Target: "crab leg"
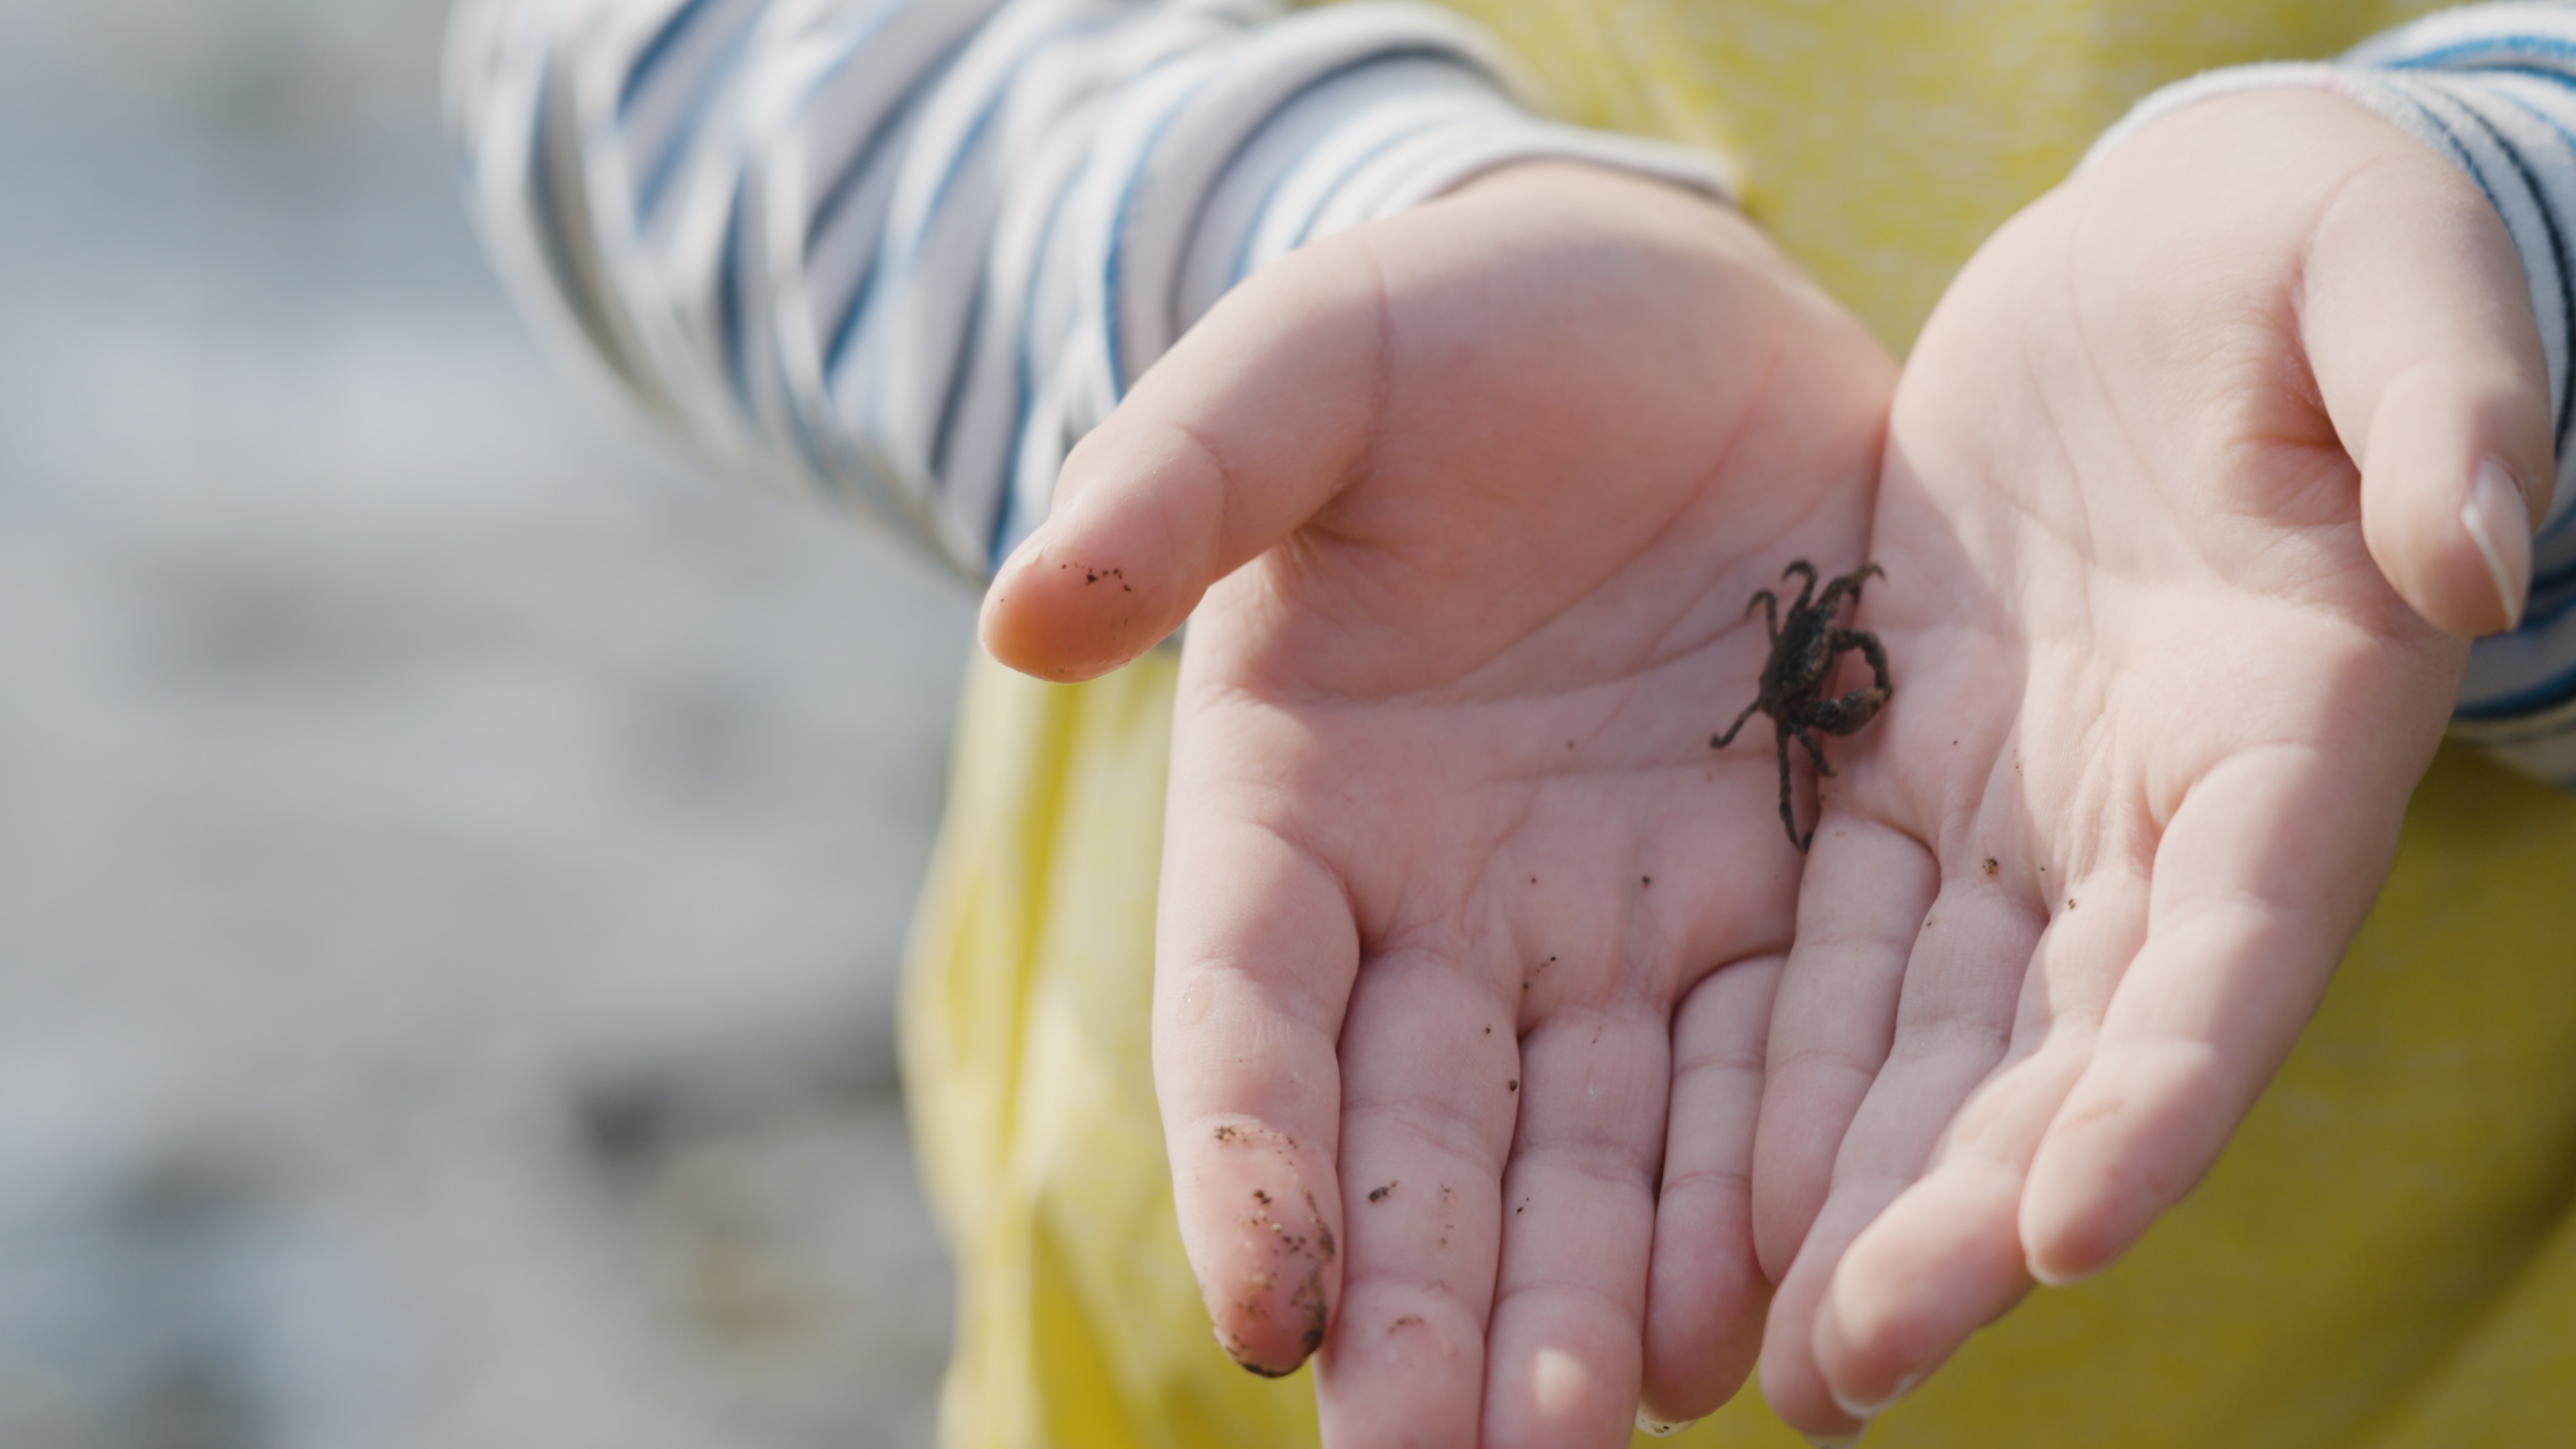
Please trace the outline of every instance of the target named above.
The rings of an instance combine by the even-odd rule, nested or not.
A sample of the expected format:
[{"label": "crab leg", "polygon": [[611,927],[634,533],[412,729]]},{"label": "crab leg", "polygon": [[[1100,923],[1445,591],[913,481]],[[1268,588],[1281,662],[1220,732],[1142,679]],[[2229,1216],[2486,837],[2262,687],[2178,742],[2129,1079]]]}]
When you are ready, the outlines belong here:
[{"label": "crab leg", "polygon": [[1772,590],[1765,589],[1756,593],[1748,603],[1746,612],[1749,616],[1755,603],[1762,605],[1765,616],[1767,633],[1772,644],[1776,647],[1779,637],[1779,629],[1777,615],[1777,598]]},{"label": "crab leg", "polygon": [[1823,777],[1833,777],[1835,773],[1827,763],[1818,740],[1811,729],[1803,727],[1795,732],[1799,742],[1803,745],[1810,756],[1819,775]]},{"label": "crab leg", "polygon": [[1808,560],[1794,560],[1784,571],[1782,579],[1803,575],[1803,582],[1798,599],[1790,606],[1793,619],[1810,606],[1818,580],[1818,572]]},{"label": "crab leg", "polygon": [[1855,649],[1863,654],[1873,671],[1876,689],[1882,696],[1892,693],[1888,662],[1883,647],[1874,635],[1864,631],[1836,628],[1832,637],[1834,652],[1839,653]]},{"label": "crab leg", "polygon": [[1803,854],[1808,848],[1808,842],[1800,837],[1794,825],[1792,778],[1789,750],[1789,732],[1784,729],[1774,729],[1780,775],[1780,814],[1791,843]]},{"label": "crab leg", "polygon": [[1892,692],[1885,654],[1875,637],[1864,632],[1837,629],[1830,638],[1830,646],[1836,654],[1856,649],[1871,664],[1875,685],[1854,690],[1836,699],[1817,700],[1806,709],[1806,722],[1834,736],[1849,735],[1869,723]]},{"label": "crab leg", "polygon": [[1722,749],[1728,746],[1748,720],[1761,707],[1758,698],[1754,703],[1749,705],[1725,731],[1711,739],[1711,748]]},{"label": "crab leg", "polygon": [[1840,599],[1847,596],[1857,603],[1866,580],[1873,577],[1884,579],[1884,571],[1877,564],[1871,563],[1852,573],[1835,579],[1826,585],[1823,595],[1816,606],[1829,612],[1836,607]]}]

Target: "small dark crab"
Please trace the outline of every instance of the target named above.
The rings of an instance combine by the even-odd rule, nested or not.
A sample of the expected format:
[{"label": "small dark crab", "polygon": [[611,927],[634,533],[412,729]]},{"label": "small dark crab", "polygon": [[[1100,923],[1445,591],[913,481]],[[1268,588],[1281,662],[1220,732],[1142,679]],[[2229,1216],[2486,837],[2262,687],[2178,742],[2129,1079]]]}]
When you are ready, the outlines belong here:
[{"label": "small dark crab", "polygon": [[[1755,712],[1774,720],[1780,772],[1780,813],[1792,844],[1803,854],[1812,842],[1813,830],[1802,838],[1796,829],[1792,799],[1789,741],[1793,736],[1804,746],[1820,776],[1832,776],[1816,733],[1845,737],[1864,727],[1889,699],[1892,691],[1886,655],[1875,635],[1836,623],[1841,602],[1847,597],[1857,604],[1865,580],[1885,575],[1875,563],[1825,582],[1818,597],[1819,571],[1803,558],[1784,569],[1783,580],[1804,575],[1803,587],[1782,621],[1775,592],[1765,588],[1748,601],[1747,614],[1757,603],[1764,611],[1772,648],[1761,674],[1759,696],[1724,732],[1712,738],[1712,748],[1725,748]],[[1873,670],[1874,684],[1833,698],[1823,693],[1839,656],[1857,649]]]}]

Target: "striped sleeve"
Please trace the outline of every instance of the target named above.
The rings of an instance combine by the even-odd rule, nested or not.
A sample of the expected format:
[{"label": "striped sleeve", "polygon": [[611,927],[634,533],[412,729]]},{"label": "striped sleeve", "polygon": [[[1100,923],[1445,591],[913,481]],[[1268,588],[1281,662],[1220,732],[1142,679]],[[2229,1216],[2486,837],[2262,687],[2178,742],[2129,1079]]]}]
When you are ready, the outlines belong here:
[{"label": "striped sleeve", "polygon": [[2505,763],[2563,789],[2576,790],[2576,445],[2576,238],[2576,4],[2495,2],[2447,11],[2375,37],[2334,63],[2250,65],[2195,77],[2151,95],[2093,148],[2096,156],[2151,120],[2209,97],[2283,85],[2328,89],[2366,106],[2445,155],[2481,187],[2508,228],[2524,268],[2547,359],[2556,430],[2557,473],[2552,505],[2534,541],[2534,576],[2528,609],[2518,630],[2476,642],[2451,726],[2454,737],[2483,746]]},{"label": "striped sleeve", "polygon": [[1135,379],[1236,281],[1305,242],[1416,205],[1503,163],[1546,158],[1590,160],[1724,196],[1723,163],[1703,153],[1553,125],[1533,115],[1511,62],[1482,30],[1428,5],[1358,2],[1284,16],[1270,0],[463,0],[451,25],[447,109],[471,203],[489,249],[522,306],[564,351],[723,468],[788,492],[846,503],[971,577],[984,577],[1045,515],[1060,460]]}]

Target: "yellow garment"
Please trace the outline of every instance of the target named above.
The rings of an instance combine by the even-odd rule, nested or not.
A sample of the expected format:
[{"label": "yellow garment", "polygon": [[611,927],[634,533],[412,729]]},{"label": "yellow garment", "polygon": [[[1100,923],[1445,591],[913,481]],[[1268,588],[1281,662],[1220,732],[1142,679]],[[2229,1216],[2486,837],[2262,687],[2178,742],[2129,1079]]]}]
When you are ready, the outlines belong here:
[{"label": "yellow garment", "polygon": [[[2576,889],[2576,804],[2449,749],[2414,799],[2395,872],[2313,1026],[2207,1182],[2116,1268],[2079,1288],[2041,1291],[1870,1430],[1872,1447],[2054,1445],[2394,1449],[2576,1442]],[[1026,681],[979,660],[967,691],[947,831],[916,926],[904,1025],[907,1079],[929,1188],[961,1263],[964,1310],[942,1418],[947,1449],[1307,1445],[1315,1436],[1306,1375],[1269,1383],[1234,1368],[1213,1342],[1177,1238],[1146,1049],[1152,919],[1174,663],[1161,652],[1115,677],[1072,689]],[[1571,119],[1719,146],[1745,162],[1748,207],[1893,345],[1902,346],[1976,242],[2068,169],[2090,139],[2154,85],[2218,63],[2328,55],[2431,6],[2254,0],[1459,0],[1530,61]],[[1752,1391],[1674,1444],[1797,1447]]]},{"label": "yellow garment", "polygon": [[2153,88],[2205,69],[2265,59],[2327,59],[2376,32],[2445,6],[2421,0],[1441,0],[1493,28],[1538,79],[1558,114],[1579,124],[1675,139],[1727,153],[1742,165],[1745,208],[1890,346],[1902,353],[1956,270],[2003,221],[2067,174],[2089,143]]}]

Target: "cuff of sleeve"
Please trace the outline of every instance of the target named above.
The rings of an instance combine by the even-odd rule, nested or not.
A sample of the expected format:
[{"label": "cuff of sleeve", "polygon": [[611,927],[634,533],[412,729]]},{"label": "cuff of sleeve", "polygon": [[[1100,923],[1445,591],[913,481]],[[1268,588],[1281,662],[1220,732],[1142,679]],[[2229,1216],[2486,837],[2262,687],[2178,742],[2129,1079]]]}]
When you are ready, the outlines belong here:
[{"label": "cuff of sleeve", "polygon": [[1405,103],[1354,109],[1292,163],[1267,176],[1255,171],[1243,178],[1243,193],[1258,191],[1258,201],[1234,217],[1213,210],[1183,273],[1182,313],[1191,322],[1241,278],[1309,242],[1420,206],[1497,170],[1533,161],[1564,161],[1620,171],[1692,190],[1720,202],[1733,201],[1736,178],[1725,159],[1693,148],[1544,122],[1495,97],[1457,97],[1442,105],[1425,94]]},{"label": "cuff of sleeve", "polygon": [[1486,31],[1446,11],[1405,3],[1355,3],[1296,13],[1240,43],[1141,85],[1104,130],[1088,172],[1109,183],[1088,199],[1103,253],[1088,272],[1099,279],[1109,404],[1234,282],[1306,241],[1420,204],[1499,167],[1527,160],[1560,159],[1616,167],[1724,197],[1732,192],[1726,163],[1704,152],[1547,123],[1531,114],[1528,83]]}]

